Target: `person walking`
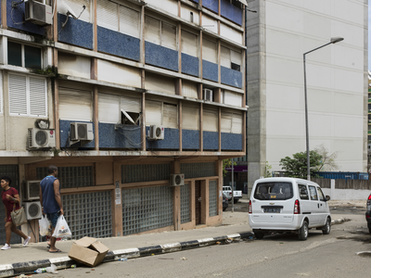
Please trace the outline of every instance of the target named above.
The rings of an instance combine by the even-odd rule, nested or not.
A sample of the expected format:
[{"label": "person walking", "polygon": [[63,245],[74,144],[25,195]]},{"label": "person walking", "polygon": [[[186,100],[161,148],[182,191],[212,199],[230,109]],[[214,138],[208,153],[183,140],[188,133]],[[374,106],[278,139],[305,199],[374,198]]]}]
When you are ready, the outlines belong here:
[{"label": "person walking", "polygon": [[1,178],[1,187],[3,190],[1,195],[4,206],[6,211],[5,224],[6,237],[6,241],[5,245],[0,250],[7,250],[11,248],[10,242],[11,238],[11,234],[12,232],[18,235],[24,239],[23,246],[27,246],[31,238],[23,233],[21,230],[17,229],[16,225],[12,222],[11,213],[14,209],[20,209],[20,200],[18,190],[12,187],[11,186],[11,178],[5,176]]},{"label": "person walking", "polygon": [[[40,183],[40,200],[42,207],[42,213],[47,215],[47,217],[51,224],[52,228],[52,235],[56,226],[57,222],[59,216],[64,214],[61,196],[60,191],[60,183],[57,177],[58,173],[58,169],[57,166],[52,165],[48,167],[48,175]],[[50,247],[48,251],[51,253],[57,253],[62,251],[55,247],[56,239],[55,237],[50,237]]]}]

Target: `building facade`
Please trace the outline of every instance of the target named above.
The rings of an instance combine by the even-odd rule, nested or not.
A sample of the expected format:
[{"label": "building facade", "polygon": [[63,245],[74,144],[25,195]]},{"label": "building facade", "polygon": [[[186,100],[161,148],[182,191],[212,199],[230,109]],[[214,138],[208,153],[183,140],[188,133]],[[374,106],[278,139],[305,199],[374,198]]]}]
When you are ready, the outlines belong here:
[{"label": "building facade", "polygon": [[272,166],[271,172],[282,170],[279,164],[281,159],[306,150],[305,113],[303,54],[328,42],[333,37],[344,37],[343,41],[320,49],[307,55],[307,80],[310,150],[323,146],[331,154],[335,153],[337,168],[333,171],[359,172],[367,172],[368,90],[368,0],[347,0],[331,1],[327,0],[301,1],[249,0],[247,18],[248,62],[247,91],[249,108],[248,119],[248,180],[249,186],[265,172],[266,163]]},{"label": "building facade", "polygon": [[85,236],[99,237],[120,236],[153,231],[192,229],[200,225],[216,225],[222,222],[222,161],[227,158],[243,156],[246,152],[245,39],[245,1],[225,0],[145,0],[63,0],[38,2],[31,0],[19,2],[4,0],[1,11],[0,77],[2,82],[0,98],[0,127],[4,131],[0,137],[0,174],[11,176],[25,203],[32,206],[32,221],[22,229],[37,236],[38,228],[34,208],[37,202],[37,181],[45,177],[47,165],[58,165],[65,216],[76,239]]}]

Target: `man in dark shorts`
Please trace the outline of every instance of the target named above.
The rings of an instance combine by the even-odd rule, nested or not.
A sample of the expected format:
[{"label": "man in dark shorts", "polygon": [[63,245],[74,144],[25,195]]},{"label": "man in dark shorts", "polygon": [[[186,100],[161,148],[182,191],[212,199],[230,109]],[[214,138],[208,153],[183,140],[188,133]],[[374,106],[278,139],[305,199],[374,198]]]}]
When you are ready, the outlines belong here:
[{"label": "man in dark shorts", "polygon": [[[58,169],[55,165],[48,166],[48,176],[43,179],[40,183],[40,199],[42,206],[42,213],[47,215],[52,227],[52,235],[53,233],[59,216],[64,214],[63,209],[60,191],[60,184],[59,179],[55,178],[58,174]],[[50,237],[50,245],[49,252],[53,253],[62,252],[55,247],[56,239],[55,237]]]}]

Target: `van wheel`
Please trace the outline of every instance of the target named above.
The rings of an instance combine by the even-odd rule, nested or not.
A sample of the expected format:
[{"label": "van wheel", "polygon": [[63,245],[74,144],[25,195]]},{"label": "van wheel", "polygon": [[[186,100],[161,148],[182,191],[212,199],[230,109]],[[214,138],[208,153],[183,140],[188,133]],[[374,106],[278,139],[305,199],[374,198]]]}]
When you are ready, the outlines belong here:
[{"label": "van wheel", "polygon": [[322,229],[323,234],[329,234],[331,230],[331,221],[330,217],[328,217],[326,222],[323,228]]},{"label": "van wheel", "polygon": [[301,227],[298,232],[298,239],[301,240],[306,240],[308,236],[309,231],[308,226],[308,222],[306,221],[304,221],[303,225]]}]

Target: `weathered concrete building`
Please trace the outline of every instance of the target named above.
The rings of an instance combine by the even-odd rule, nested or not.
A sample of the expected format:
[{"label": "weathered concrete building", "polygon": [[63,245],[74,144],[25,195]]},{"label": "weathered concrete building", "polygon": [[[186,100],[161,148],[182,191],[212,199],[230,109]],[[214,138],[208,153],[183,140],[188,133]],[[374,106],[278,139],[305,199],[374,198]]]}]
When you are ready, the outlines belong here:
[{"label": "weathered concrete building", "polygon": [[199,225],[216,225],[222,222],[222,159],[245,155],[246,106],[245,101],[245,1],[219,0],[145,0],[96,0],[20,1],[4,0],[1,11],[0,70],[1,85],[0,98],[0,175],[10,175],[29,209],[30,224],[22,228],[38,237],[37,214],[37,181],[45,177],[47,165],[58,165],[65,216],[76,239],[85,236],[99,237],[118,236],[154,231],[192,229]]},{"label": "weathered concrete building", "polygon": [[280,160],[295,153],[306,151],[305,110],[303,63],[303,54],[330,41],[331,37],[343,37],[344,41],[320,49],[307,55],[307,80],[310,150],[323,146],[330,154],[335,153],[336,171],[367,172],[368,96],[368,36],[367,32],[368,20],[368,0],[344,0],[332,1],[326,0],[302,1],[249,0],[247,17],[248,63],[247,91],[249,108],[248,119],[248,182],[250,187],[255,180],[264,174],[266,162],[273,167],[271,171],[281,171]]}]

